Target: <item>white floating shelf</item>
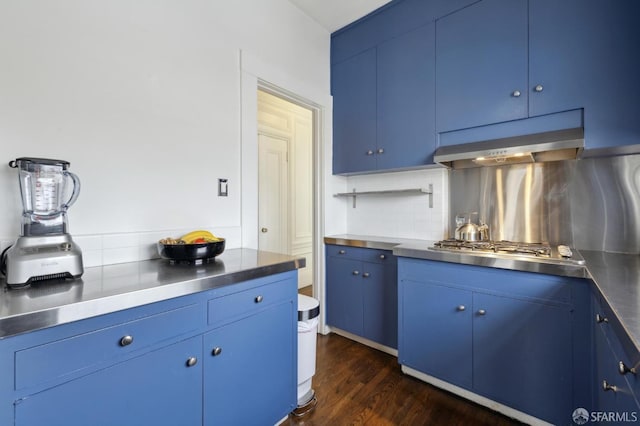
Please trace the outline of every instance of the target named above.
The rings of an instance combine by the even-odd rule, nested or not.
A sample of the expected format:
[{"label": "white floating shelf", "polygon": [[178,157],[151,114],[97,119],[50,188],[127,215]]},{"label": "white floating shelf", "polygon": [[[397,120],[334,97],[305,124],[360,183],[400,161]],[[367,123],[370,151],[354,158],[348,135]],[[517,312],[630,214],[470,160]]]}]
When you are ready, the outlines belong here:
[{"label": "white floating shelf", "polygon": [[359,192],[354,188],[352,192],[340,193],[333,194],[337,197],[353,197],[353,208],[357,207],[356,206],[356,198],[359,196],[374,196],[379,195],[383,196],[388,195],[429,195],[429,208],[433,208],[433,185],[429,183],[428,189],[422,188],[400,189],[387,190],[373,191],[363,191]]}]

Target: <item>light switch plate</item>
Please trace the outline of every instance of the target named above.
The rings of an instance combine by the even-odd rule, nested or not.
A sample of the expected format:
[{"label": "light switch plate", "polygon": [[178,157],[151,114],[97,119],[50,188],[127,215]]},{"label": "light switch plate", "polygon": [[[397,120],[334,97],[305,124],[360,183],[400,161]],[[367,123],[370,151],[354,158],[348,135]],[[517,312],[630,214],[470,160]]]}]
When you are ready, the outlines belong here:
[{"label": "light switch plate", "polygon": [[218,196],[224,196],[224,197],[228,196],[228,179],[223,178],[219,178],[218,181]]}]

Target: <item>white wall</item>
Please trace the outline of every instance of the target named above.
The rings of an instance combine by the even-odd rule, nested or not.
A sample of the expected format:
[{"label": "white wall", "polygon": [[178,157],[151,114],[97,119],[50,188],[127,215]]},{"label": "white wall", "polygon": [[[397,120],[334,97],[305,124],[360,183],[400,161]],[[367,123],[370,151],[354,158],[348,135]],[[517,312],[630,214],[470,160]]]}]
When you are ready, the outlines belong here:
[{"label": "white wall", "polygon": [[[0,4],[0,174],[0,237],[5,243],[19,235],[21,205],[19,201],[16,171],[1,165],[19,156],[49,157],[67,160],[82,182],[81,196],[69,212],[70,230],[82,246],[87,265],[139,259],[153,255],[152,242],[168,233],[197,228],[210,229],[228,238],[228,248],[241,246],[241,149],[240,50],[279,67],[318,92],[329,95],[329,33],[285,0],[236,0],[232,1],[190,0],[3,0]],[[229,178],[229,197],[217,197],[217,178]]]},{"label": "white wall", "polygon": [[416,239],[439,240],[448,237],[448,182],[446,169],[431,169],[369,175],[353,176],[347,178],[347,192],[351,192],[354,188],[358,191],[375,191],[399,189],[428,188],[429,183],[433,185],[433,207],[429,208],[429,195],[377,195],[356,197],[356,208],[352,208],[351,197],[342,200],[347,204],[347,230],[348,234]]}]

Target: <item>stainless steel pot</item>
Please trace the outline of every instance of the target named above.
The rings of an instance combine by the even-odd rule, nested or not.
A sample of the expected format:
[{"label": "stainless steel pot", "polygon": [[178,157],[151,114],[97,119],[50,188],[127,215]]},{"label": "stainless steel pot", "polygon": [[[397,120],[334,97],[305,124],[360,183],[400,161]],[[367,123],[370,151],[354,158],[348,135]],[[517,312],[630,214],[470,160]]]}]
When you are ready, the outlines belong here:
[{"label": "stainless steel pot", "polygon": [[456,223],[457,227],[455,231],[455,239],[458,240],[472,242],[483,241],[487,241],[490,239],[489,232],[489,227],[483,223],[478,224],[471,222],[471,215],[477,215],[477,211],[473,213],[467,213],[456,215]]}]

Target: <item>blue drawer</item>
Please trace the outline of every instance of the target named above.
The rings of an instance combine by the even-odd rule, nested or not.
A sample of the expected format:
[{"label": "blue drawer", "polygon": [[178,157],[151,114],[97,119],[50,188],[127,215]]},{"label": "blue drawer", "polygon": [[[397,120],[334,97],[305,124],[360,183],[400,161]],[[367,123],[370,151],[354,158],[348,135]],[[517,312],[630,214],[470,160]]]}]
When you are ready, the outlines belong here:
[{"label": "blue drawer", "polygon": [[161,342],[166,341],[204,326],[203,315],[204,304],[194,304],[149,316],[133,321],[107,327],[91,332],[74,336],[15,352],[16,389],[20,389],[55,379],[87,368],[95,365]]},{"label": "blue drawer", "polygon": [[238,318],[248,316],[262,309],[268,305],[282,301],[291,299],[293,291],[295,291],[296,282],[293,280],[284,280],[231,294],[213,299],[208,301],[208,323],[211,325],[219,325],[229,322]]}]

